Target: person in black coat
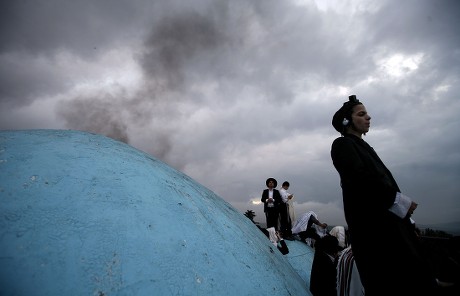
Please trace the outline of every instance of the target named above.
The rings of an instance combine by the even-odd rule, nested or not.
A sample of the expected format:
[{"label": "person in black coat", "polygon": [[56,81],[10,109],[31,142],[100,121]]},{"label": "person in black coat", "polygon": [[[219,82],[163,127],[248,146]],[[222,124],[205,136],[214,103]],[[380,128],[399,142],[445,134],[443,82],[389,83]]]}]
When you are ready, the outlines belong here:
[{"label": "person in black coat", "polygon": [[418,205],[409,198],[402,194],[393,176],[371,146],[363,140],[362,136],[369,131],[371,118],[363,104],[353,94],[333,116],[332,125],[342,136],[334,140],[331,149],[331,157],[334,165],[339,174],[342,188],[345,219],[347,223],[356,264],[367,295],[433,295],[436,285],[435,278],[428,269],[428,265],[422,255],[419,243],[414,234],[410,217]]},{"label": "person in black coat", "polygon": [[276,179],[272,178],[268,178],[266,181],[266,185],[268,189],[263,190],[261,201],[264,205],[264,212],[266,216],[266,220],[267,228],[274,227],[278,231],[279,229],[278,224],[279,212],[278,207],[282,201],[281,197],[280,192],[276,189],[277,183]]},{"label": "person in black coat", "polygon": [[310,290],[314,296],[337,296],[337,260],[339,252],[339,247],[338,240],[335,236],[327,235],[318,240],[315,245],[315,251],[310,278]]}]

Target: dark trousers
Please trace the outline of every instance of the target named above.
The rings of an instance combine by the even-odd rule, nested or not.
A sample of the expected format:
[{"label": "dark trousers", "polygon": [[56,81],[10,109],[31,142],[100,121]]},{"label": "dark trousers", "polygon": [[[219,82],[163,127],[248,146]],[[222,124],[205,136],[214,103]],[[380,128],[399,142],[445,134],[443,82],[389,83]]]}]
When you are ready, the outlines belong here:
[{"label": "dark trousers", "polygon": [[316,241],[320,239],[320,236],[317,234],[315,229],[313,228],[309,228],[305,231],[299,232],[298,234],[301,239],[304,240],[307,238],[311,238],[315,240]]},{"label": "dark trousers", "polygon": [[276,207],[267,207],[265,212],[266,218],[267,228],[273,227],[276,229],[274,230],[279,230],[278,223],[278,219],[279,215],[278,210]]},{"label": "dark trousers", "polygon": [[285,255],[289,253],[289,250],[287,246],[285,241],[283,240],[282,239],[279,243],[279,245],[277,246],[279,250],[280,250],[283,255]]},{"label": "dark trousers", "polygon": [[282,233],[283,237],[288,237],[292,235],[291,228],[292,228],[289,213],[289,205],[286,203],[281,203],[279,206],[280,226],[280,230]]}]

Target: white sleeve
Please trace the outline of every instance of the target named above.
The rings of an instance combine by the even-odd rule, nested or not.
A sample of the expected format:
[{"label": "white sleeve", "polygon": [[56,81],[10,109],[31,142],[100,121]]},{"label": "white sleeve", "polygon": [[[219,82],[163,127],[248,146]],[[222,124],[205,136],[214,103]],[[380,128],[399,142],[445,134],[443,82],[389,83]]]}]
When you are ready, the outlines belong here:
[{"label": "white sleeve", "polygon": [[397,192],[396,197],[394,203],[389,209],[389,211],[390,211],[396,215],[401,218],[404,218],[407,214],[412,203],[412,200],[408,197],[399,192]]},{"label": "white sleeve", "polygon": [[282,200],[285,204],[287,202],[288,198],[287,199],[288,194],[286,190],[282,189],[279,191],[282,198]]}]

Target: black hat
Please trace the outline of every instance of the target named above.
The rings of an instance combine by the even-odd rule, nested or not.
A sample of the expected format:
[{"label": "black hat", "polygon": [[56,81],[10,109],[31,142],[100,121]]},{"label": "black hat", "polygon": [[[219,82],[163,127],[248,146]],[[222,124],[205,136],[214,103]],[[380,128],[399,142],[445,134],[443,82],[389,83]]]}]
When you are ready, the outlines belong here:
[{"label": "black hat", "polygon": [[266,185],[268,188],[268,185],[269,181],[273,181],[274,183],[274,187],[276,188],[277,187],[277,183],[276,179],[272,178],[268,178],[266,181]]},{"label": "black hat", "polygon": [[349,96],[349,101],[345,102],[341,108],[335,113],[332,120],[332,124],[333,126],[339,133],[344,134],[345,128],[347,126],[352,123],[351,122],[351,116],[353,107],[357,105],[361,105],[362,104],[356,97],[356,95],[353,95]]}]

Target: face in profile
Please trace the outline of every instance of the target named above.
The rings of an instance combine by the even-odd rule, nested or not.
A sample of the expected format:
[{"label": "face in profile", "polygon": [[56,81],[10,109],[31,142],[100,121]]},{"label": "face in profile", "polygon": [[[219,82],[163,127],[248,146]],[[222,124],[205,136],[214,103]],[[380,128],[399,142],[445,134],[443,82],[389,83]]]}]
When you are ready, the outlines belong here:
[{"label": "face in profile", "polygon": [[365,134],[369,131],[370,125],[370,120],[371,118],[367,112],[367,111],[364,105],[357,105],[353,107],[352,118],[353,126],[352,124],[351,131],[352,133],[356,133],[360,135]]}]

